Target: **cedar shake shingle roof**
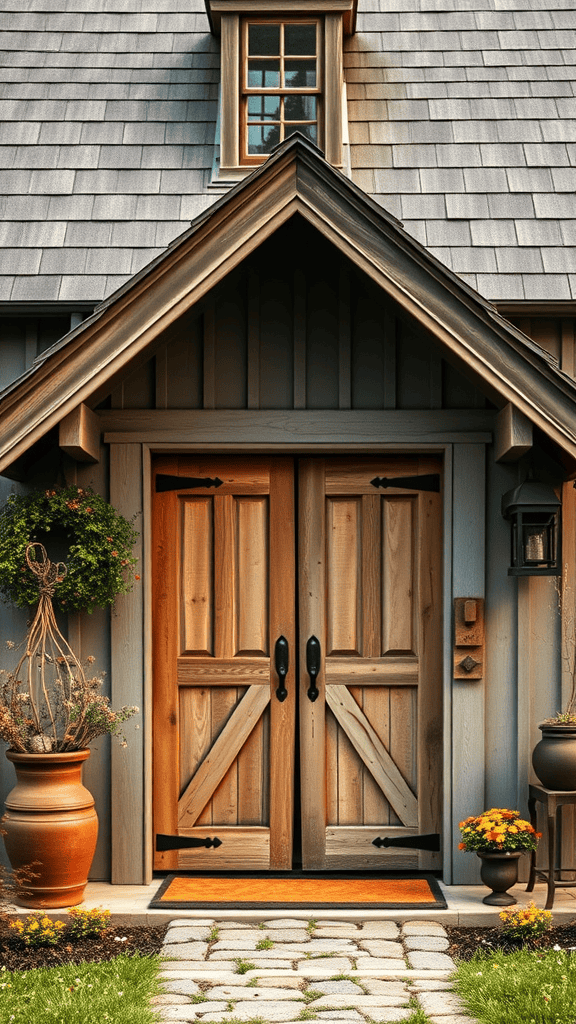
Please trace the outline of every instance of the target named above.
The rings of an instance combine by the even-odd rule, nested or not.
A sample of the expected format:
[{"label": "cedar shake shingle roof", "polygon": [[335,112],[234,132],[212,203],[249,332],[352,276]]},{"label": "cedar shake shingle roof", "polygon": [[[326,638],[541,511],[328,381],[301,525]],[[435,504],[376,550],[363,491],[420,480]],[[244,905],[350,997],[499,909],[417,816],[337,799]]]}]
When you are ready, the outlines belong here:
[{"label": "cedar shake shingle roof", "polygon": [[[344,43],[352,179],[402,221],[407,231],[489,300],[564,300],[576,298],[576,6],[568,0],[359,0],[357,32]],[[212,177],[219,77],[219,43],[210,33],[202,0],[3,0],[0,85],[0,292],[0,301],[100,301],[159,253],[222,193],[208,188]]]}]

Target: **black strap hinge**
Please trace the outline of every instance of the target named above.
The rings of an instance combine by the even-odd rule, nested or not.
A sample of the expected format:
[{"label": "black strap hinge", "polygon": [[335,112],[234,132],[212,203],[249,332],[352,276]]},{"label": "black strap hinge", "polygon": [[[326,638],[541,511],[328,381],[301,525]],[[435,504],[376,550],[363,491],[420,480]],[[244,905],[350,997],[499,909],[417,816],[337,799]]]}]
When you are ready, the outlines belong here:
[{"label": "black strap hinge", "polygon": [[216,848],[222,845],[222,841],[217,837],[212,838],[208,837],[191,837],[160,834],[156,834],[156,850],[159,852],[190,848]]},{"label": "black strap hinge", "polygon": [[429,834],[427,835],[422,835],[399,837],[376,837],[371,844],[379,848],[397,847],[426,850],[437,853],[440,849],[440,834]]},{"label": "black strap hinge", "polygon": [[418,475],[410,477],[395,478],[379,477],[373,478],[370,482],[375,488],[401,487],[411,490],[415,490],[435,492],[440,492],[440,474],[429,474],[427,475]]},{"label": "black strap hinge", "polygon": [[217,477],[215,478],[191,478],[162,474],[157,474],[156,479],[156,492],[164,492],[176,490],[181,490],[197,488],[216,488],[222,485],[223,481]]}]

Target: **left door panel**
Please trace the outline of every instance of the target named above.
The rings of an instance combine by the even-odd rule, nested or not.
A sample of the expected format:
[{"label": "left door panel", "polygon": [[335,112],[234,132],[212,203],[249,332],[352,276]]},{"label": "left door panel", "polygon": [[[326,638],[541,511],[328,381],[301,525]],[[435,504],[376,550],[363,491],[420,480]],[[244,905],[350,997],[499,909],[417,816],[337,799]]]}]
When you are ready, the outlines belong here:
[{"label": "left door panel", "polygon": [[[292,459],[162,456],[155,461],[153,479],[154,834],[220,839],[220,847],[155,851],[155,869],[275,870],[291,868],[294,788],[295,690],[294,468]],[[275,644],[282,635],[288,643],[289,659],[285,701],[277,700],[279,680],[275,670]],[[157,476],[182,478],[159,483],[168,490],[157,490]]]}]

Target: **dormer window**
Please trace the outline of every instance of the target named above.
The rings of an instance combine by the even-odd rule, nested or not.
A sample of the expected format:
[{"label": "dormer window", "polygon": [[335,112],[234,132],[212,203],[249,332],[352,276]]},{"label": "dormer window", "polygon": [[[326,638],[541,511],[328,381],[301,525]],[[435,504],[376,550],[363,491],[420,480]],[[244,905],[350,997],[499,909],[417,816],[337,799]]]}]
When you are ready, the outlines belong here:
[{"label": "dormer window", "polygon": [[319,133],[319,117],[321,110],[322,70],[319,57],[321,50],[321,24],[318,19],[274,22],[267,19],[247,20],[242,24],[243,40],[241,118],[242,122],[241,163],[253,164],[263,161],[275,146],[297,130],[317,145],[322,145]]},{"label": "dormer window", "polygon": [[220,163],[217,181],[228,182],[239,180],[265,161],[275,146],[297,131],[307,137],[323,151],[326,159],[336,167],[343,167],[344,82],[343,77],[343,36],[354,31],[356,0],[314,0],[313,4],[300,0],[207,0],[207,8],[213,31],[221,37]]}]

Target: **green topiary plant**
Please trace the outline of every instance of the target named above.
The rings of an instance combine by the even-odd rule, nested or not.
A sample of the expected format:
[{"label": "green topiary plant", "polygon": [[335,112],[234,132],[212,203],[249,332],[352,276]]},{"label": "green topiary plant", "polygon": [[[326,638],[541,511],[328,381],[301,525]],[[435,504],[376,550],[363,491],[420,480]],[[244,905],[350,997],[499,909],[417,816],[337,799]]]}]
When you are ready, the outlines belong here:
[{"label": "green topiary plant", "polygon": [[26,550],[31,543],[41,542],[50,549],[50,535],[64,538],[68,549],[66,557],[68,572],[57,580],[53,598],[54,606],[62,611],[92,611],[95,606],[104,607],[112,604],[117,595],[129,591],[139,576],[133,573],[137,561],[131,552],[138,535],[131,524],[99,495],[91,490],[72,485],[64,487],[32,492],[26,495],[10,495],[0,510],[0,596],[6,601],[23,608],[35,604],[38,598],[37,578],[27,565]]}]

